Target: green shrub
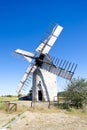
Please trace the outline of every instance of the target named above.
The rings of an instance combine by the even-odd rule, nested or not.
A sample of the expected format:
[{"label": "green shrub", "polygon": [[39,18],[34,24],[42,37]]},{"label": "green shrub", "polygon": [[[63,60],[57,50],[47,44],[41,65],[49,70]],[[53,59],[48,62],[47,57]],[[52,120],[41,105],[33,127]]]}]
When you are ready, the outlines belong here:
[{"label": "green shrub", "polygon": [[84,103],[86,106],[87,102],[87,81],[86,80],[82,78],[80,79],[81,78],[75,79],[76,78],[72,79],[68,85],[67,84],[67,88],[64,94],[66,106],[68,102],[69,107],[70,106],[72,106],[78,109],[79,108],[83,108]]}]

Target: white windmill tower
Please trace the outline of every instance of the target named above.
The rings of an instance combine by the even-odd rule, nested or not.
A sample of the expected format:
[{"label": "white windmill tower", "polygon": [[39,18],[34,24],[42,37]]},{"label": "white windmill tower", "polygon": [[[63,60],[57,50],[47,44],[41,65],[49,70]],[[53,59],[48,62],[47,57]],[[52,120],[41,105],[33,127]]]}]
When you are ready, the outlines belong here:
[{"label": "white windmill tower", "polygon": [[[53,60],[48,54],[51,48],[60,34],[63,28],[63,27],[57,24],[55,24],[48,34],[47,38],[44,39],[46,40],[42,40],[40,45],[36,49],[37,54],[34,54],[30,52],[24,51],[25,50],[18,49],[15,51],[16,53],[21,55],[25,58],[31,63],[27,69],[18,87],[17,92],[19,93],[21,91],[25,84],[30,74],[33,73],[32,97],[32,100],[37,101],[53,101],[57,95],[57,90],[56,77],[59,76],[69,80],[71,79],[75,71],[77,65],[73,64],[71,64],[71,62],[61,60],[57,59],[55,59]],[[33,62],[30,61],[34,60],[33,61]]]}]

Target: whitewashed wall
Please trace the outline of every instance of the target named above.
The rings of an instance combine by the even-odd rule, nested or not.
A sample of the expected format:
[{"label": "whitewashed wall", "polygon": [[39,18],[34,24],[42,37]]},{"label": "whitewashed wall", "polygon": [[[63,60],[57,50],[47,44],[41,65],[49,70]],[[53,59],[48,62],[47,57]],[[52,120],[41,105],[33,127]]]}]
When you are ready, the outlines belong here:
[{"label": "whitewashed wall", "polygon": [[56,100],[57,92],[57,86],[56,79],[56,75],[53,74],[45,70],[41,69],[38,68],[38,70],[37,68],[33,74],[33,100],[38,101],[38,90],[41,90],[42,92],[43,97],[43,101],[52,101]]}]

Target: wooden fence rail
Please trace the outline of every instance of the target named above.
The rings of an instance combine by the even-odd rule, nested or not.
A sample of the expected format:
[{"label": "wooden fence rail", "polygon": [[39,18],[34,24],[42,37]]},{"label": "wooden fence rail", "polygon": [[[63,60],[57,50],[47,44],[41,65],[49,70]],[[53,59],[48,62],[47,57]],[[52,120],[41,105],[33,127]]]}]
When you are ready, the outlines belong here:
[{"label": "wooden fence rail", "polygon": [[5,110],[8,112],[13,111],[17,111],[17,103],[12,103],[9,101],[4,101],[5,105]]}]

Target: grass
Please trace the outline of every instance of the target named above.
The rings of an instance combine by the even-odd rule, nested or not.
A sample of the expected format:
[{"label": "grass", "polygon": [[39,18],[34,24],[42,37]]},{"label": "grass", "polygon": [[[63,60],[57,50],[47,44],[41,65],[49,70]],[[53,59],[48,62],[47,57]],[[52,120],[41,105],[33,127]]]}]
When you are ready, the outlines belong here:
[{"label": "grass", "polygon": [[30,123],[26,123],[26,126],[30,125],[28,124]]},{"label": "grass", "polygon": [[0,110],[6,109],[5,108],[5,107],[3,103],[0,103]]},{"label": "grass", "polygon": [[18,97],[16,96],[0,96],[0,103],[4,102],[5,101],[17,101],[18,99]]},{"label": "grass", "polygon": [[14,102],[18,100],[17,96],[12,96],[8,95],[10,96],[0,96],[0,110],[2,111],[6,111],[6,103],[4,103],[8,101],[9,102]]},{"label": "grass", "polygon": [[15,120],[17,118],[13,117],[10,121],[11,122]]},{"label": "grass", "polygon": [[[45,113],[43,112],[50,113],[55,112],[66,111],[66,113],[75,114],[87,116],[87,106],[86,106],[82,109],[78,109],[78,110],[72,107],[71,109],[71,107],[67,110],[65,110],[57,105],[58,106],[52,107],[52,105],[50,109],[49,110],[47,106],[45,107],[44,108],[42,104],[42,107],[40,104],[39,107],[36,103],[35,106],[35,108],[32,108],[28,106],[27,105],[22,103],[23,104],[18,103],[20,104],[17,104],[17,113],[21,113],[30,110],[28,111],[35,112],[41,112]],[[1,96],[0,99],[0,111],[5,111],[5,104],[2,102],[7,101],[13,102],[16,101],[17,103],[18,99],[16,96],[7,97],[9,96]]]}]

